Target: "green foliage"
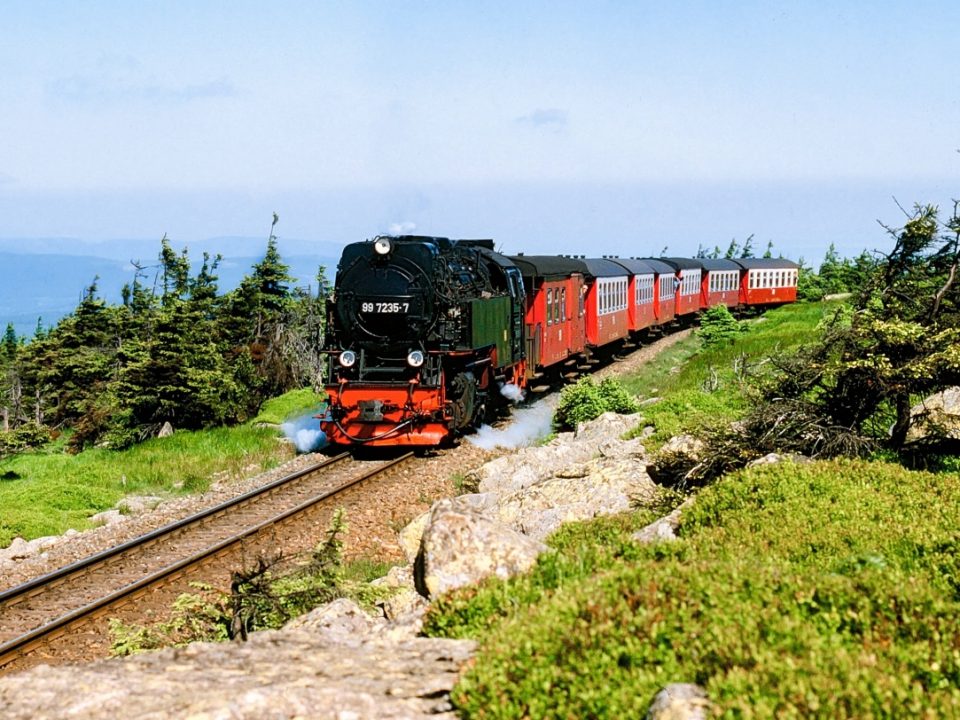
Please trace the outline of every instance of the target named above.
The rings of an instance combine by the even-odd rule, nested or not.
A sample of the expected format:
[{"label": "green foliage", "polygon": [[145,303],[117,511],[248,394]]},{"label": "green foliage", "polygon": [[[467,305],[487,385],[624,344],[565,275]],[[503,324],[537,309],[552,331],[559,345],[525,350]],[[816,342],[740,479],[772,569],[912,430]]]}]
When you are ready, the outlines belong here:
[{"label": "green foliage", "polygon": [[234,292],[218,296],[217,271],[221,258],[204,255],[202,265],[194,276],[186,249],[176,253],[166,236],[162,237],[156,279],[137,262],[133,282],[122,289],[123,305],[113,306],[98,297],[97,279],[90,284],[76,310],[47,332],[40,332],[28,343],[22,344],[10,328],[0,341],[0,403],[12,428],[28,422],[70,429],[71,450],[78,452],[100,444],[122,449],[152,436],[167,421],[177,429],[195,429],[239,423],[252,416],[267,397],[318,383],[325,305],[322,296],[290,287],[288,269],[279,256],[274,230],[278,219],[275,214],[264,257]]},{"label": "green foliage", "polygon": [[48,428],[32,423],[27,423],[8,431],[0,431],[0,458],[40,446],[48,442],[51,436]]},{"label": "green foliage", "polygon": [[234,573],[231,591],[231,600],[235,622],[243,634],[256,630],[280,627],[288,621],[321,604],[341,596],[340,584],[342,560],[342,542],[339,535],[346,529],[341,509],[334,514],[326,539],[317,545],[307,563],[290,573],[278,576],[273,569],[275,562],[260,562],[258,567],[248,572]]},{"label": "green foliage", "polygon": [[73,457],[55,448],[21,453],[3,460],[3,472],[11,478],[0,483],[0,547],[6,547],[14,537],[20,536],[27,540],[42,536],[60,534],[70,528],[81,530],[90,526],[89,516],[113,507],[118,500],[128,494],[171,495],[205,490],[214,474],[228,479],[246,477],[253,471],[270,469],[290,457],[291,449],[276,441],[276,430],[249,426],[177,433],[170,437],[150,440],[124,451],[91,449]]},{"label": "green foliage", "polygon": [[725,305],[716,305],[706,310],[701,316],[699,329],[697,333],[705,347],[732,342],[745,328],[740,322],[736,320]]},{"label": "green foliage", "polygon": [[574,430],[579,424],[596,418],[605,412],[632,413],[638,410],[636,402],[617,379],[606,378],[598,385],[589,377],[584,377],[561,391],[557,408],[554,415],[554,425],[559,429]]},{"label": "green foliage", "polygon": [[747,388],[759,377],[763,378],[770,369],[767,358],[772,354],[782,354],[791,349],[813,341],[818,335],[818,325],[838,307],[834,302],[828,305],[814,304],[794,304],[766,312],[760,319],[745,323],[745,328],[733,343],[715,344],[705,348],[695,336],[682,340],[661,353],[634,376],[622,379],[629,393],[648,398],[659,398],[658,402],[643,406],[645,423],[654,426],[656,432],[649,442],[649,449],[682,432],[694,432],[738,419],[751,407],[754,399],[747,394]]},{"label": "green foliage", "polygon": [[[702,492],[682,521],[680,542],[638,547],[628,541],[629,518],[582,525],[566,533],[561,549],[543,558],[529,575],[450,594],[432,608],[425,625],[429,633],[480,639],[480,655],[455,688],[453,698],[462,717],[642,717],[653,695],[668,682],[695,682],[705,686],[720,715],[735,717],[859,717],[950,716],[960,699],[960,633],[954,620],[960,607],[955,529],[960,518],[960,478],[909,472],[886,463],[836,462],[759,468],[732,477]],[[621,532],[608,534],[614,521],[624,524]]]},{"label": "green foliage", "polygon": [[629,535],[655,519],[655,514],[649,510],[631,514],[601,518],[591,522],[566,524],[547,540],[552,552],[542,554],[529,574],[503,581],[495,579],[442,596],[431,603],[424,621],[424,633],[430,636],[459,637],[477,637],[495,627],[505,619],[521,619],[528,610],[560,588],[574,587],[594,575],[619,566],[622,561],[636,556],[637,547],[629,540]]},{"label": "green foliage", "polygon": [[253,418],[252,423],[264,423],[278,425],[290,419],[319,408],[326,398],[325,393],[319,393],[309,388],[301,388],[267,400],[261,407],[259,413]]},{"label": "green foliage", "polygon": [[169,620],[151,626],[129,625],[115,618],[109,620],[109,630],[111,641],[111,655],[116,657],[136,654],[165,647],[179,647],[194,642],[219,642],[229,638],[230,616],[228,598],[223,593],[204,583],[190,582],[197,592],[181,594],[174,602]]},{"label": "green foliage", "polygon": [[[894,249],[877,264],[862,257],[856,262],[865,271],[849,318],[827,326],[821,339],[794,355],[775,358],[780,376],[767,388],[767,401],[774,405],[787,398],[806,403],[822,416],[821,425],[842,427],[901,452],[910,453],[908,438],[913,421],[910,408],[916,400],[960,382],[960,291],[956,280],[960,262],[960,218],[955,204],[953,217],[945,223],[949,232],[940,235],[937,207],[918,205],[902,229],[887,229],[894,241]],[[841,273],[840,263],[828,255],[820,274],[826,284]],[[949,439],[929,436],[923,440],[925,453],[934,452]]]}]

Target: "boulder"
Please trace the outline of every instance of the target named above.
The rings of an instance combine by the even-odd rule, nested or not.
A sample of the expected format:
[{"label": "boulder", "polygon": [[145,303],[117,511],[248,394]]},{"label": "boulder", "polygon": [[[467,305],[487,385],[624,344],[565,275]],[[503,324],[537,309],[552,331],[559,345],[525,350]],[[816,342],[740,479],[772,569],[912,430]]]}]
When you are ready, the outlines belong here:
[{"label": "boulder", "polygon": [[114,509],[109,510],[98,513],[90,517],[90,522],[95,526],[107,526],[117,524],[125,521],[126,517],[120,510]]},{"label": "boulder", "polygon": [[32,556],[34,552],[29,543],[20,536],[13,538],[9,546],[0,551],[0,558],[7,560],[20,560]]},{"label": "boulder", "polygon": [[384,623],[382,619],[372,617],[350,599],[341,598],[316,608],[284,625],[284,630],[306,630],[331,642],[348,645],[358,645],[367,637],[383,627]]},{"label": "boulder", "polygon": [[[422,536],[432,511],[429,510],[416,518],[400,531],[398,535],[398,541],[408,561],[413,563],[419,553]],[[495,516],[497,507],[497,496],[492,493],[472,493],[454,497],[449,500],[451,509]]]},{"label": "boulder", "polygon": [[546,550],[546,546],[484,515],[471,510],[455,509],[451,500],[442,500],[435,504],[427,523],[414,571],[415,588],[425,597],[433,598],[445,592],[467,585],[474,584],[487,577],[494,575],[504,579],[530,569],[540,553]]},{"label": "boulder", "polygon": [[703,688],[697,685],[686,683],[675,683],[667,686],[656,695],[647,712],[646,720],[707,720],[710,714],[711,705],[706,692]]},{"label": "boulder", "polygon": [[602,458],[562,471],[523,490],[505,497],[501,500],[498,517],[501,522],[537,540],[542,540],[565,523],[628,511],[636,498],[654,498],[658,491],[646,471],[644,461],[628,455],[622,457]]},{"label": "boulder", "polygon": [[[494,460],[483,466],[476,474],[481,493],[492,492],[502,496],[518,492],[571,466],[585,463],[597,456],[605,448],[607,452],[618,452],[613,448],[620,443],[621,436],[638,425],[642,419],[640,415],[623,415],[607,412],[594,420],[580,425],[576,433],[561,433],[544,446],[525,448],[517,453]],[[639,443],[633,443],[624,453],[638,452]]]},{"label": "boulder", "polygon": [[676,530],[678,529],[683,511],[692,505],[694,498],[689,498],[667,515],[646,526],[632,535],[632,539],[641,543],[650,543],[677,540]]},{"label": "boulder", "polygon": [[703,442],[694,436],[684,434],[670,438],[660,449],[658,455],[664,455],[670,453],[686,455],[693,459],[697,460],[701,459],[705,446]]},{"label": "boulder", "polygon": [[56,667],[44,665],[0,677],[0,703],[4,720],[35,720],[39,718],[83,718],[87,720],[113,720],[117,718],[149,718],[156,720],[230,718],[234,720],[260,720],[267,718],[376,718],[380,719],[431,718],[455,720],[448,694],[475,649],[472,641],[420,638],[387,643],[378,635],[349,639],[347,645],[307,629],[253,632],[246,643],[203,643],[81,665]]},{"label": "boulder", "polygon": [[813,460],[806,456],[794,453],[783,454],[775,453],[770,453],[762,457],[748,463],[746,467],[753,467],[763,465],[776,464],[784,462],[805,463],[809,463]]},{"label": "boulder", "polygon": [[960,439],[960,387],[955,386],[930,396],[911,409],[911,416],[913,423],[908,434],[908,440],[913,441],[921,439],[933,433],[955,440]]}]

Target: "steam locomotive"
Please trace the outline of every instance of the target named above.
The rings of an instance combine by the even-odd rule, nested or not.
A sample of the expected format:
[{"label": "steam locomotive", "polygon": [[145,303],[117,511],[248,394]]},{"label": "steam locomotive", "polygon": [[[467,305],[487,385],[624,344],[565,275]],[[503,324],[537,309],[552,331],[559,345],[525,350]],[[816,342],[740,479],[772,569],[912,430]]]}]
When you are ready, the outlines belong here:
[{"label": "steam locomotive", "polygon": [[381,236],[346,246],[337,269],[334,294],[328,306],[328,408],[320,423],[331,444],[354,446],[435,446],[444,444],[483,420],[488,407],[523,392],[532,384],[572,376],[594,364],[596,357],[634,343],[640,333],[658,332],[692,319],[701,310],[720,303],[730,307],[778,305],[796,300],[797,264],[783,259],[716,260],[679,258],[637,259],[504,255],[495,251],[493,240],[460,240],[421,236]]}]

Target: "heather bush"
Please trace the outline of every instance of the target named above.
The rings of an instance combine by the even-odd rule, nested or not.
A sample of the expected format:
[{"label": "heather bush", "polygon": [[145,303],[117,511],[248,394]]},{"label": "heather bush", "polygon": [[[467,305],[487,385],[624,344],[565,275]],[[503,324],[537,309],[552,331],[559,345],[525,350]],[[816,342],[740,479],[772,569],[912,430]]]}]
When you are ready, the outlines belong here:
[{"label": "heather bush", "polygon": [[604,380],[598,385],[589,377],[584,377],[561,391],[557,408],[554,415],[554,425],[559,430],[575,430],[579,424],[595,419],[605,412],[631,413],[637,411],[638,407],[634,399],[619,381],[609,378]]},{"label": "heather bush", "polygon": [[813,464],[766,466],[739,473],[703,490],[680,524],[681,541],[640,547],[629,540],[629,531],[647,519],[608,519],[564,529],[555,553],[543,556],[531,575],[505,582],[496,581],[443,598],[428,618],[428,632],[480,638],[480,656],[455,689],[454,700],[463,717],[642,717],[653,695],[668,682],[695,682],[706,688],[719,716],[754,718],[781,717],[954,717],[960,709],[960,630],[954,621],[960,611],[956,530],[960,517],[960,476],[912,472],[893,464],[858,461],[827,461]]}]

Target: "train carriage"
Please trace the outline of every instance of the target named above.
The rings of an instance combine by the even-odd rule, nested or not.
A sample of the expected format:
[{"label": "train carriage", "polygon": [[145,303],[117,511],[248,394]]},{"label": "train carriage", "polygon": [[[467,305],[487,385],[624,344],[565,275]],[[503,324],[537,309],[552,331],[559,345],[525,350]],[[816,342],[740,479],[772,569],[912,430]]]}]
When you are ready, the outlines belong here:
[{"label": "train carriage", "polygon": [[655,271],[654,288],[654,312],[657,326],[662,326],[672,322],[676,316],[676,296],[675,269],[663,261],[652,258],[642,258],[643,262],[647,263]]},{"label": "train carriage", "polygon": [[732,260],[721,258],[698,258],[704,269],[704,273],[701,282],[701,304],[704,309],[718,305],[723,305],[729,308],[735,308],[740,302],[740,292],[742,267]]},{"label": "train carriage", "polygon": [[740,303],[746,305],[777,305],[796,301],[798,273],[800,267],[797,263],[781,258],[741,258],[733,261],[743,269],[740,286]]},{"label": "train carriage", "polygon": [[627,338],[629,334],[628,299],[629,274],[626,268],[609,259],[587,258],[581,261],[586,265],[589,275],[586,298],[586,341],[589,346],[597,347]]},{"label": "train carriage", "polygon": [[628,270],[629,275],[628,296],[628,327],[631,332],[637,332],[654,326],[657,322],[654,306],[654,298],[656,271],[648,261],[629,258],[616,258],[612,261]]},{"label": "train carriage", "polygon": [[699,260],[684,258],[671,258],[663,257],[662,261],[674,269],[676,294],[675,313],[678,318],[694,314],[702,310],[701,299],[701,278],[703,274],[703,266]]},{"label": "train carriage", "polygon": [[522,274],[526,295],[525,321],[528,374],[532,374],[536,368],[548,368],[566,361],[569,357],[583,352],[585,340],[585,304],[587,267],[582,260],[557,256],[531,256],[519,255],[509,257]]}]

